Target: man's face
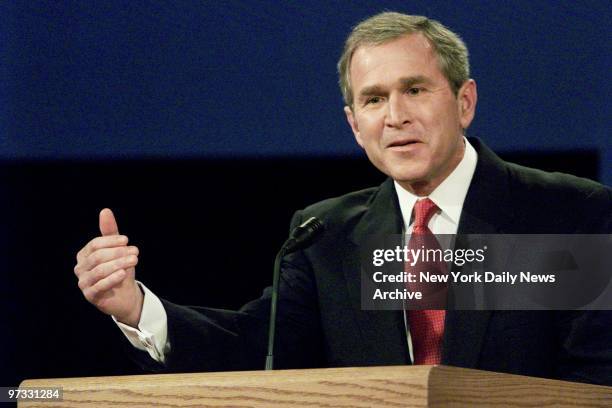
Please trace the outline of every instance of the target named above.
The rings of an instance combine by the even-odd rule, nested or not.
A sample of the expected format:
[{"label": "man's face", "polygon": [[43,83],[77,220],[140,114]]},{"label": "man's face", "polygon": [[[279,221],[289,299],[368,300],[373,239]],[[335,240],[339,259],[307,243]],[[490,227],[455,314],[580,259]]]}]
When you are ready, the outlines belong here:
[{"label": "man's face", "polygon": [[463,129],[468,127],[473,117],[476,100],[476,86],[473,80],[466,81],[455,97],[448,81],[439,68],[438,61],[433,49],[427,39],[421,34],[410,34],[381,45],[359,47],[353,55],[350,67],[350,76],[354,99],[354,108],[345,107],[345,113],[358,143],[365,151],[370,160],[377,168],[397,181],[405,188],[419,195],[427,195],[447,177],[462,159],[465,148],[463,141]]}]

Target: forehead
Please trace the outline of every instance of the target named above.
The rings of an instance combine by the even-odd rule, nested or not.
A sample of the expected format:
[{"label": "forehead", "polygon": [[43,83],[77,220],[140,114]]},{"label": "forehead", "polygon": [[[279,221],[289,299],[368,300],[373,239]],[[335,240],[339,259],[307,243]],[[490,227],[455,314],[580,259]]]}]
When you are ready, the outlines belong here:
[{"label": "forehead", "polygon": [[362,86],[373,85],[369,82],[384,82],[402,77],[413,76],[421,76],[436,77],[443,76],[439,68],[438,62],[432,45],[427,38],[420,33],[406,35],[379,45],[368,45],[357,48],[351,59],[350,72],[351,84],[354,90]]}]

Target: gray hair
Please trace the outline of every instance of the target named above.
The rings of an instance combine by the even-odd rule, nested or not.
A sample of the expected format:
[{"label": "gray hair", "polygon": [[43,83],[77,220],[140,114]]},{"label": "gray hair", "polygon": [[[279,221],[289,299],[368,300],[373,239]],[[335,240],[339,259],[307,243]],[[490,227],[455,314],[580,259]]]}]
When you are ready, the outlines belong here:
[{"label": "gray hair", "polygon": [[366,19],[355,26],[345,43],[344,50],[338,63],[339,83],[345,104],[353,109],[353,95],[350,82],[350,66],[353,53],[361,46],[380,45],[405,35],[421,32],[428,40],[436,53],[440,70],[447,79],[456,96],[463,83],[469,79],[470,71],[469,67],[468,50],[461,38],[437,21],[423,16],[408,15],[394,12],[384,12]]}]

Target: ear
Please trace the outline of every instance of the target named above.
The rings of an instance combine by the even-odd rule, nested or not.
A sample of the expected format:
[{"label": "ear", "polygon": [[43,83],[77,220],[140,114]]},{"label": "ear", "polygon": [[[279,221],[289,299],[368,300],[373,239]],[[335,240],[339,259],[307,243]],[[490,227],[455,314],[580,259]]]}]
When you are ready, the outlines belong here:
[{"label": "ear", "polygon": [[355,118],[354,113],[349,106],[345,106],[344,109],[345,114],[348,122],[350,126],[356,140],[359,145],[363,148],[363,142],[361,138],[358,126],[358,124]]},{"label": "ear", "polygon": [[468,79],[459,90],[457,96],[458,102],[460,123],[463,129],[467,129],[471,123],[474,117],[477,101],[477,89],[476,82],[472,79]]}]

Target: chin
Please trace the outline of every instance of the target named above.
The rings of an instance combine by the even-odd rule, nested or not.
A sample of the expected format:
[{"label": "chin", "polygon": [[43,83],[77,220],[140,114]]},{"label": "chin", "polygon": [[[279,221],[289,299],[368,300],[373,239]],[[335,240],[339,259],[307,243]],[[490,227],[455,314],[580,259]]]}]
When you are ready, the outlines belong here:
[{"label": "chin", "polygon": [[421,168],[415,168],[411,166],[409,168],[407,167],[396,169],[387,173],[395,180],[402,183],[406,183],[410,184],[422,182],[428,179],[427,175],[428,175],[427,169]]}]

